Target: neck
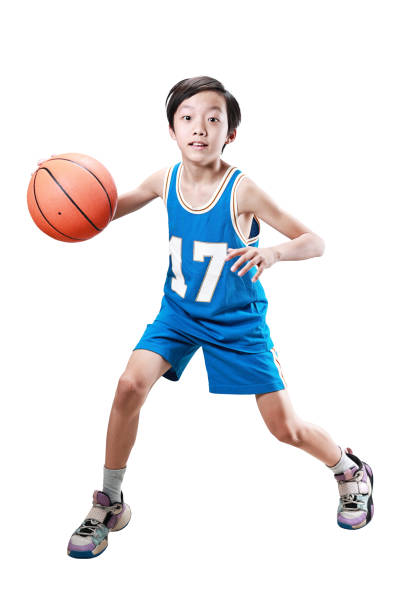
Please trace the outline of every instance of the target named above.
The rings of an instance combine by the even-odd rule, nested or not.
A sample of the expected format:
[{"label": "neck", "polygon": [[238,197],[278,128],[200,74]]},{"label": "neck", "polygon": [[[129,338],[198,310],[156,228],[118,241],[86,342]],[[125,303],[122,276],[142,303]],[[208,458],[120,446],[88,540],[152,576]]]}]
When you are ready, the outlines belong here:
[{"label": "neck", "polygon": [[226,170],[229,166],[228,164],[219,158],[213,162],[208,163],[205,166],[190,160],[183,159],[182,163],[183,167],[183,181],[192,186],[201,186],[212,183],[218,179]]}]

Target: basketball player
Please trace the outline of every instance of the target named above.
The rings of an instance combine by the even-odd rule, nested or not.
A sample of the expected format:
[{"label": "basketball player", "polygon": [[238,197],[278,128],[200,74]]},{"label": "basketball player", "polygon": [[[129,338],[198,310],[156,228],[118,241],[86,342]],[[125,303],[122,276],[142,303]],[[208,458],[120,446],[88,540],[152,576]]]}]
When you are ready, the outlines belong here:
[{"label": "basketball player", "polygon": [[[182,161],[154,173],[136,189],[119,197],[115,219],[139,209],[157,197],[161,197],[167,210],[169,227],[169,265],[160,310],[133,350],[125,370],[119,379],[108,424],[103,489],[94,492],[92,508],[83,522],[70,538],[67,554],[74,557],[92,558],[102,553],[107,545],[109,532],[123,528],[130,521],[130,508],[124,501],[121,487],[129,455],[136,438],[140,410],[151,388],[161,376],[177,382],[198,347],[202,347],[211,393],[254,395],[259,409],[268,429],[279,440],[309,453],[324,463],[333,473],[338,483],[340,498],[337,513],[338,526],[348,529],[358,529],[368,524],[373,515],[372,469],[348,448],[339,447],[323,429],[300,418],[293,409],[280,363],[265,319],[268,302],[259,278],[265,270],[282,260],[300,260],[321,256],[324,251],[324,241],[302,223],[279,208],[264,191],[238,169],[220,159],[225,146],[234,141],[240,120],[240,108],[235,98],[215,79],[204,76],[182,80],[171,89],[166,101],[170,134],[180,149]],[[271,247],[259,248],[260,218],[287,237],[290,241]]]}]

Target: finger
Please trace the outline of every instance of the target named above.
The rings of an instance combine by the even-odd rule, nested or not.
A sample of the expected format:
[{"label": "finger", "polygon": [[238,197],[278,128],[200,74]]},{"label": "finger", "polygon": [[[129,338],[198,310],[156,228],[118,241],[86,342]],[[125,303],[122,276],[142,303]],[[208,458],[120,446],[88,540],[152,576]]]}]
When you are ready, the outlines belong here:
[{"label": "finger", "polygon": [[262,273],[264,269],[264,268],[261,263],[261,265],[258,268],[258,269],[257,273],[253,276],[251,280],[252,282],[256,282]]},{"label": "finger", "polygon": [[249,260],[250,259],[251,259],[257,255],[257,252],[252,249],[250,250],[249,250],[240,257],[233,265],[231,269],[233,271],[234,271],[241,266],[244,262]]},{"label": "finger", "polygon": [[255,256],[257,253],[253,248],[250,248],[244,252],[240,257],[233,265],[234,268],[236,268],[243,263],[249,259]]},{"label": "finger", "polygon": [[39,165],[44,162],[52,158],[52,157],[56,157],[58,155],[56,154],[51,154],[49,157],[45,158],[43,158],[37,161],[38,166]]},{"label": "finger", "polygon": [[243,247],[245,248],[231,249],[227,249],[227,258],[237,256],[248,250],[248,247]]},{"label": "finger", "polygon": [[247,254],[244,254],[235,262],[231,268],[231,271],[235,271],[236,270],[247,260],[246,255]]},{"label": "finger", "polygon": [[238,276],[240,276],[244,274],[255,265],[258,262],[254,261],[258,258],[253,258],[249,263],[244,266],[238,273]]},{"label": "finger", "polygon": [[261,259],[262,258],[258,255],[253,257],[252,258],[247,265],[242,268],[238,273],[238,275],[244,274],[245,273],[255,265],[257,265]]},{"label": "finger", "polygon": [[242,252],[247,250],[252,247],[239,247],[239,248],[232,249],[234,248],[228,248],[227,251],[229,252],[233,251],[238,252]]}]

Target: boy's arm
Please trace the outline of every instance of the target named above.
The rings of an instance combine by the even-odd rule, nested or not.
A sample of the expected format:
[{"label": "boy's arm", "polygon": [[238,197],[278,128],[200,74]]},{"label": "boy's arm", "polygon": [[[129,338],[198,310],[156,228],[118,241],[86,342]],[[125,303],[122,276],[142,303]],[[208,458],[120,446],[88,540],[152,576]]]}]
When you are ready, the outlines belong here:
[{"label": "boy's arm", "polygon": [[[237,213],[252,213],[292,240],[271,247],[257,248],[249,246],[236,249],[228,249],[225,261],[238,257],[230,270],[241,276],[250,270],[255,265],[259,268],[252,278],[252,282],[257,281],[264,269],[268,268],[278,261],[301,260],[320,256],[324,253],[325,245],[323,239],[294,217],[285,212],[275,204],[268,194],[261,189],[247,176],[241,180],[236,192]],[[242,264],[246,265],[237,271]]]},{"label": "boy's arm", "polygon": [[278,260],[296,260],[319,256],[323,254],[325,247],[324,240],[300,221],[280,208],[267,193],[260,188],[246,176],[241,182],[237,191],[237,201],[238,213],[252,213],[291,240],[269,248],[274,250]]},{"label": "boy's arm", "polygon": [[157,197],[162,197],[162,191],[164,176],[167,168],[163,168],[150,176],[146,179],[135,189],[119,196],[115,216],[111,219],[113,220],[140,209],[145,205]]}]

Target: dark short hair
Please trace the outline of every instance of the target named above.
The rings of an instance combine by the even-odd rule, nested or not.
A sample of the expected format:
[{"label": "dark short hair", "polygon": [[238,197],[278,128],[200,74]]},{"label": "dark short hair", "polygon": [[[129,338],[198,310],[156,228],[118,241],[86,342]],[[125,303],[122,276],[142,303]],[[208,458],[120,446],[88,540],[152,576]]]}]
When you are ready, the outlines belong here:
[{"label": "dark short hair", "polygon": [[[191,78],[183,79],[174,85],[167,96],[165,104],[167,116],[170,127],[174,130],[174,114],[181,103],[186,99],[202,91],[214,90],[218,92],[224,96],[226,102],[228,125],[228,135],[237,128],[241,121],[241,113],[239,105],[234,96],[225,88],[221,82],[213,78],[206,76],[200,76]],[[222,153],[226,145],[225,143],[221,152]]]}]

